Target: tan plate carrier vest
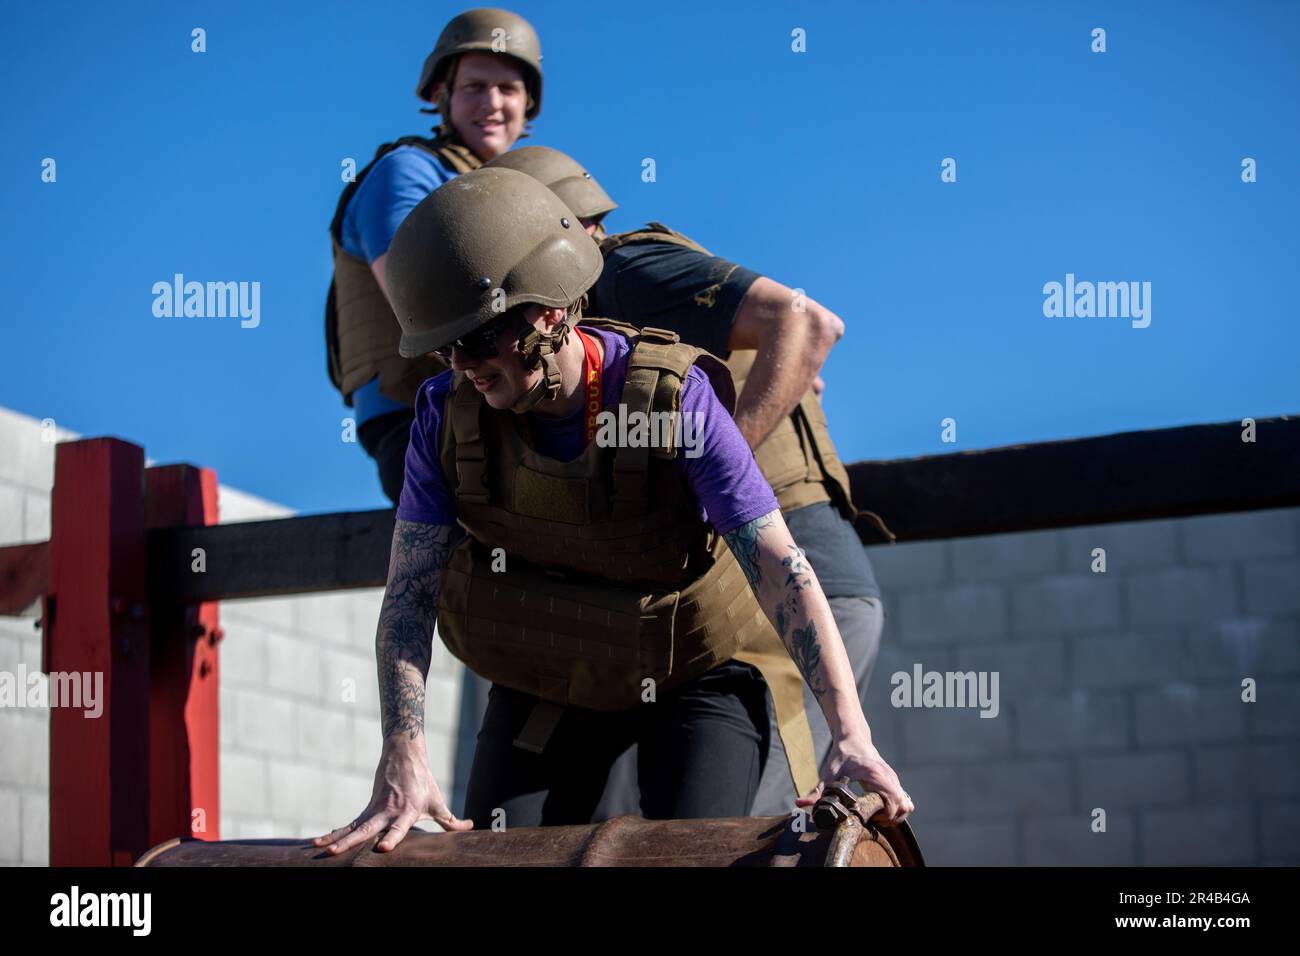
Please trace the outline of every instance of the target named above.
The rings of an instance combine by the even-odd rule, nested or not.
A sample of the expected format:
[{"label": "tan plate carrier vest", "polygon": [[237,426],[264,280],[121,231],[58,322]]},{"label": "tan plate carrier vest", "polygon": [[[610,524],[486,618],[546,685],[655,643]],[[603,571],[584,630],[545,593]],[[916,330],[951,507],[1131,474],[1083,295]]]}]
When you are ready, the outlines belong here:
[{"label": "tan plate carrier vest", "polygon": [[[481,677],[541,698],[516,744],[539,753],[566,704],[612,712],[640,706],[650,678],[657,693],[669,690],[734,657],[759,669],[771,690],[794,784],[801,796],[818,783],[818,773],[803,703],[803,679],[765,616],[724,538],[703,521],[678,469],[675,447],[601,447],[594,439],[571,463],[540,456],[521,438],[511,413],[494,411],[459,372],[445,404],[440,460],[455,496],[458,521],[470,534],[452,552],[443,576],[437,629],[450,651]],[[629,339],[632,347],[620,402],[631,412],[679,414],[682,385],[693,363],[706,372],[728,412],[734,410],[734,391],[725,367],[706,351],[678,342],[676,333],[585,317],[579,324],[614,331]]]},{"label": "tan plate carrier vest", "polygon": [[378,376],[380,394],[410,408],[421,383],[445,370],[446,365],[431,355],[413,359],[402,358],[397,351],[402,329],[368,262],[344,251],[341,243],[343,219],[350,200],[376,162],[397,147],[411,145],[427,151],[459,175],[482,165],[470,150],[447,137],[431,138],[409,136],[381,146],[371,161],[342,192],[330,229],[335,274],[327,297],[326,316],[327,355],[331,380],[350,406],[353,391]]},{"label": "tan plate carrier vest", "polygon": [[[789,415],[780,420],[769,435],[754,451],[756,461],[772,488],[783,511],[787,512],[816,503],[830,501],[851,524],[859,516],[867,517],[891,542],[895,537],[874,512],[857,509],[852,502],[849,476],[835,449],[821,404],[814,392],[809,389]],[[605,257],[621,246],[633,243],[665,242],[684,246],[707,255],[712,254],[690,238],[658,222],[651,221],[644,229],[610,236],[601,242],[601,251]],[[742,391],[757,354],[754,350],[733,351],[725,363],[732,374],[737,394]]]}]

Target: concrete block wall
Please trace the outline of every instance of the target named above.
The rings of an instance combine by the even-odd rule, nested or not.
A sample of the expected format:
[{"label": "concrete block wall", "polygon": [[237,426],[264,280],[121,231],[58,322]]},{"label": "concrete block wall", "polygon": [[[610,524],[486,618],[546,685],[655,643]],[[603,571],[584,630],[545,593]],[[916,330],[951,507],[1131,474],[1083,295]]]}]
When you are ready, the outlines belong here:
[{"label": "concrete block wall", "polygon": [[[0,707],[0,865],[45,865],[48,861],[48,742],[49,710]],[[50,422],[46,423],[0,408],[0,545],[48,538],[50,490],[53,484],[54,442],[77,437]],[[28,674],[40,668],[40,634],[34,626],[37,615],[34,607],[25,617],[0,617],[0,671],[15,673],[23,666]]]},{"label": "concrete block wall", "polygon": [[[223,838],[313,836],[351,821],[368,803],[381,744],[374,645],[382,589],[222,603],[220,616],[225,636],[220,648],[221,832]],[[0,865],[48,864],[49,711],[0,707]],[[78,436],[0,408],[0,545],[49,538],[49,495],[53,484],[54,442]],[[435,641],[428,691],[427,735],[431,770],[450,794],[462,667]],[[30,674],[40,667],[40,639],[34,606],[25,617],[0,617],[0,671],[16,672],[21,662]],[[222,485],[219,502],[222,523],[288,515],[290,510]]]},{"label": "concrete block wall", "polygon": [[[884,593],[886,628],[866,710],[878,745],[918,804],[913,823],[930,862],[955,865],[1296,865],[1300,856],[1300,509],[1287,509],[870,548]],[[1000,713],[983,719],[974,708],[897,709],[890,701],[893,673],[911,672],[918,662],[925,671],[998,671]],[[1242,702],[1244,678],[1255,680],[1256,702]],[[1091,830],[1095,807],[1105,811],[1106,831]],[[1106,572],[1092,571],[1095,548],[1105,550]]]}]

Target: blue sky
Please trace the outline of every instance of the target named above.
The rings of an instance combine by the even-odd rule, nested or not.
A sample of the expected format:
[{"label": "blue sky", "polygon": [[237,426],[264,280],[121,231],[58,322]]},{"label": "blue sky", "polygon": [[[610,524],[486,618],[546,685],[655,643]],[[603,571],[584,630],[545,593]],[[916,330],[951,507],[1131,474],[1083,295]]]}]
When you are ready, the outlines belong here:
[{"label": "blue sky", "polygon": [[[1300,411],[1296,293],[1300,211],[1300,3],[816,3],[657,3],[512,3],[541,33],[546,77],[544,108],[530,140],[577,155],[621,205],[609,222],[617,230],[659,218],[731,259],[811,294],[843,317],[849,330],[826,365],[828,414],[844,459],[887,458]],[[4,85],[2,163],[4,346],[0,351],[0,404],[88,435],[114,434],[142,444],[151,458],[213,466],[221,481],[307,511],[343,510],[384,505],[370,458],[340,437],[345,409],[326,377],[321,315],[330,266],[327,232],[346,156],[365,164],[380,141],[429,128],[411,91],[439,29],[461,4],[314,2],[20,5],[9,10],[0,48]],[[155,318],[151,287],[178,272],[195,280],[261,282],[260,326],[242,329],[237,319]],[[1043,284],[1077,280],[1151,282],[1151,327],[1135,330],[1126,319],[1045,318]],[[942,444],[940,421],[957,420],[957,445]],[[207,30],[207,53],[190,52],[192,28]],[[1242,158],[1256,159],[1258,182],[1241,182]],[[957,160],[957,182],[940,182],[941,161]],[[641,182],[642,158],[656,159],[657,182]],[[1090,52],[1094,27],[1106,29],[1106,53]],[[57,182],[41,182],[43,158],[57,160]],[[806,30],[806,53],[791,52],[793,29]]]}]

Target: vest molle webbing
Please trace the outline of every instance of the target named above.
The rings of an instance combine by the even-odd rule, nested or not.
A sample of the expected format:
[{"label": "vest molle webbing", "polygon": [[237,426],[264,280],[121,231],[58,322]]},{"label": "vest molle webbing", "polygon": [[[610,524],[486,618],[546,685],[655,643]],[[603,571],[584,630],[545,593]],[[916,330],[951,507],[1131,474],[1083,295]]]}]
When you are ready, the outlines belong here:
[{"label": "vest molle webbing", "polygon": [[350,405],[352,392],[378,375],[380,393],[392,400],[411,407],[420,383],[444,370],[446,366],[431,355],[409,360],[397,354],[401,328],[368,263],[346,252],[341,246],[342,223],[350,199],[378,160],[399,146],[415,146],[428,152],[459,175],[482,164],[467,148],[451,140],[409,136],[381,146],[371,161],[342,192],[330,228],[335,274],[327,297],[326,314],[327,355],[331,379]]},{"label": "vest molle webbing", "polygon": [[[481,676],[552,703],[612,711],[640,706],[649,678],[659,693],[685,682],[734,657],[758,666],[773,692],[781,734],[800,794],[817,784],[811,737],[803,710],[802,679],[767,620],[725,540],[701,519],[675,460],[676,449],[602,447],[593,440],[575,460],[566,463],[541,456],[525,444],[508,413],[492,410],[463,375],[456,375],[444,409],[440,461],[456,499],[458,521],[470,534],[451,554],[441,588],[438,632],[452,653]],[[621,401],[631,410],[680,415],[680,393],[690,366],[698,364],[709,376],[729,413],[735,400],[725,367],[703,350],[677,342],[675,333],[585,318],[579,324],[618,332],[633,342]],[[559,707],[539,707],[540,717],[517,744],[539,751],[558,718]]]}]

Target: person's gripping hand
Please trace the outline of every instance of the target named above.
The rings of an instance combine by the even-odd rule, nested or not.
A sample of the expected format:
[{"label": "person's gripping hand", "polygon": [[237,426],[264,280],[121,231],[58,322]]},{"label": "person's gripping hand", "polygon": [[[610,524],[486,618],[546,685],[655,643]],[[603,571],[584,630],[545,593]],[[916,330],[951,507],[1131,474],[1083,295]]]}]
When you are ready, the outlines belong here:
[{"label": "person's gripping hand", "polygon": [[915,809],[915,805],[902,786],[897,774],[882,757],[868,738],[848,737],[834,742],[822,768],[822,781],[806,795],[796,800],[796,806],[809,810],[821,798],[827,782],[833,782],[845,776],[859,782],[866,792],[878,792],[884,800],[884,808],[872,818],[881,825],[896,826],[904,821]]},{"label": "person's gripping hand", "polygon": [[312,840],[312,846],[324,847],[332,855],[337,855],[384,832],[375,849],[382,852],[391,851],[401,842],[414,824],[430,818],[446,831],[473,829],[473,820],[460,820],[452,814],[428,766],[422,739],[414,742],[399,739],[395,742],[386,741],[377,769],[370,803],[352,823]]}]

